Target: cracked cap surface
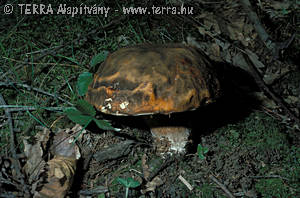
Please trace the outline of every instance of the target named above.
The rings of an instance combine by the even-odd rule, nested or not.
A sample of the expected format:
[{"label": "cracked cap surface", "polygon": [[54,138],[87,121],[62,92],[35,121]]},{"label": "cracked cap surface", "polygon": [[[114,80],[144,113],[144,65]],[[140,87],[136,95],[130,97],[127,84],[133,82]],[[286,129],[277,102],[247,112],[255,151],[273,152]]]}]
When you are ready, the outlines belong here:
[{"label": "cracked cap surface", "polygon": [[195,109],[203,105],[213,102],[220,95],[220,87],[219,82],[211,68],[210,62],[193,48],[181,44],[155,45],[146,44],[131,47],[123,48],[109,55],[105,61],[94,75],[94,80],[89,86],[86,96],[86,100],[93,105],[100,111],[107,114],[120,115],[142,115],[159,113],[166,114],[191,110]]}]

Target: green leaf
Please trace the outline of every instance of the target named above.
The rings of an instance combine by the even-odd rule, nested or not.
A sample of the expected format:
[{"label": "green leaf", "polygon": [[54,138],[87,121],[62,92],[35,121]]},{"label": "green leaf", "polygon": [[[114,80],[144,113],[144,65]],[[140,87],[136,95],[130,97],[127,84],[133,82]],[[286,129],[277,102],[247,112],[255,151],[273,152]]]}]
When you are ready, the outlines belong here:
[{"label": "green leaf", "polygon": [[94,117],[96,114],[96,112],[93,106],[86,101],[81,99],[77,102],[76,107],[83,115],[88,115]]},{"label": "green leaf", "polygon": [[106,58],[109,53],[108,51],[103,51],[95,55],[92,59],[90,63],[91,68],[95,67],[97,64],[103,62]]},{"label": "green leaf", "polygon": [[129,188],[135,188],[139,186],[140,185],[139,181],[135,180],[132,178],[127,178],[127,180]]},{"label": "green leaf", "polygon": [[82,126],[84,126],[91,122],[92,119],[93,121],[93,117],[92,116],[84,115],[78,110],[76,108],[70,107],[72,108],[66,108],[64,112],[65,112],[69,119],[74,122],[81,125]]},{"label": "green leaf", "polygon": [[127,188],[135,188],[139,186],[141,184],[136,180],[134,180],[134,179],[130,177],[125,179],[118,177],[117,180],[118,182]]},{"label": "green leaf", "polygon": [[200,144],[198,144],[197,151],[199,158],[203,160],[205,159],[205,155],[203,154],[206,154],[209,150],[209,149],[204,147]]},{"label": "green leaf", "polygon": [[128,185],[127,180],[119,177],[118,176],[117,180],[119,183],[126,187],[128,187]]},{"label": "green leaf", "polygon": [[84,96],[88,89],[89,84],[93,81],[93,74],[88,72],[83,72],[85,73],[80,74],[77,81],[77,89],[79,96]]},{"label": "green leaf", "polygon": [[204,154],[208,153],[209,149],[205,147],[203,149],[203,154]]},{"label": "green leaf", "polygon": [[92,119],[94,120],[98,127],[104,130],[111,130],[118,131],[113,127],[112,127],[110,123],[108,121],[104,120],[97,120],[96,118]]},{"label": "green leaf", "polygon": [[98,195],[98,198],[105,198],[105,194],[103,193],[102,193]]}]

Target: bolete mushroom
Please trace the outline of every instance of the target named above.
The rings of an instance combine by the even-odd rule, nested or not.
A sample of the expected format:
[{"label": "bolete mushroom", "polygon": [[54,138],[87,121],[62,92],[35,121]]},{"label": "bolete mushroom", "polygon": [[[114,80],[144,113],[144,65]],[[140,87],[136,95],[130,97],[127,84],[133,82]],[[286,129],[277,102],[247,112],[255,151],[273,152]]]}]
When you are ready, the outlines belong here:
[{"label": "bolete mushroom", "polygon": [[[195,48],[179,44],[157,45],[145,44],[123,48],[109,55],[105,61],[99,68],[95,75],[86,95],[86,100],[97,108],[101,112],[118,116],[133,116],[155,114],[170,114],[176,112],[182,112],[196,109],[212,102],[220,95],[220,88],[218,79],[212,69],[211,63],[201,54]],[[167,139],[170,144],[169,150],[177,152],[183,152],[190,133],[190,129],[184,126],[167,126],[163,122],[161,125],[150,126],[151,133],[157,138]]]}]

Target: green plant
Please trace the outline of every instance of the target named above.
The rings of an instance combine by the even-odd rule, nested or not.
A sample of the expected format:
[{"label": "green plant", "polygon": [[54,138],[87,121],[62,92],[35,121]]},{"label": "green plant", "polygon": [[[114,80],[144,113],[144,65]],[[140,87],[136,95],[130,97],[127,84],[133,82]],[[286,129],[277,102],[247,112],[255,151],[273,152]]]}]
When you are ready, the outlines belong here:
[{"label": "green plant", "polygon": [[139,182],[130,177],[124,179],[119,177],[118,176],[117,181],[121,184],[126,188],[125,197],[126,198],[128,197],[129,188],[135,188],[139,186],[140,184]]},{"label": "green plant", "polygon": [[215,191],[214,187],[215,189],[214,185],[210,184],[204,184],[202,185],[201,185],[200,189],[199,189],[201,193],[201,197],[205,198],[214,197],[214,193],[213,192]]},{"label": "green plant", "polygon": [[105,194],[103,193],[102,193],[98,195],[98,198],[105,198]]},{"label": "green plant", "polygon": [[88,85],[92,82],[93,78],[93,77],[92,73],[87,72],[83,72],[85,73],[80,74],[77,81],[77,87],[78,95],[80,96],[84,96],[88,89]]},{"label": "green plant", "polygon": [[[77,81],[77,87],[78,95],[80,96],[84,96],[88,89],[88,85],[92,82],[93,78],[93,77],[92,73],[87,72],[83,72],[85,73],[80,74]],[[98,64],[104,61],[106,58],[108,54],[108,51],[103,51],[95,55],[92,59],[90,63],[90,68],[92,69]]]},{"label": "green plant", "polygon": [[[221,129],[220,138],[219,144],[226,149],[230,150],[238,147],[242,146],[250,150],[254,150],[255,149],[259,152],[264,153],[273,151],[277,151],[278,153],[282,153],[287,150],[288,143],[286,134],[282,132],[282,128],[275,119],[258,112],[254,112],[248,117],[245,120],[235,124],[231,124]],[[225,135],[222,138],[221,134]]]},{"label": "green plant", "polygon": [[92,68],[96,66],[98,64],[104,61],[108,55],[109,52],[105,50],[95,55],[92,59],[90,63],[90,67]]},{"label": "green plant", "polygon": [[[104,130],[113,130],[117,131],[120,129],[117,129],[111,126],[111,125],[108,121],[104,120],[99,120],[95,118],[96,114],[96,112],[93,106],[86,101],[81,99],[79,99],[76,104],[75,107],[70,107],[65,109],[64,111],[70,120],[78,124],[79,124],[85,128],[89,125],[88,124],[94,121],[98,127]],[[77,87],[78,95],[80,96],[84,96],[88,89],[88,85],[92,82],[93,78],[92,74],[88,72],[83,72],[85,73],[80,74],[77,80]],[[106,57],[108,53],[104,52],[102,52],[94,56],[90,64],[92,68],[93,67],[104,60]]]},{"label": "green plant", "polygon": [[204,147],[200,144],[198,144],[197,148],[197,152],[200,159],[204,160],[205,158],[205,154],[210,150],[208,148]]},{"label": "green plant", "polygon": [[260,194],[261,194],[261,197],[270,198],[288,198],[293,196],[289,190],[289,187],[285,185],[281,179],[276,178],[272,178],[270,179],[262,179],[256,183],[255,187]]},{"label": "green plant", "polygon": [[117,131],[120,129],[117,129],[111,126],[111,125],[108,121],[104,120],[99,120],[95,118],[96,112],[93,106],[84,100],[79,100],[76,105],[76,107],[74,107],[66,108],[64,111],[70,120],[78,124],[79,124],[85,128],[89,125],[88,124],[94,121],[98,127],[104,130],[113,130]]}]

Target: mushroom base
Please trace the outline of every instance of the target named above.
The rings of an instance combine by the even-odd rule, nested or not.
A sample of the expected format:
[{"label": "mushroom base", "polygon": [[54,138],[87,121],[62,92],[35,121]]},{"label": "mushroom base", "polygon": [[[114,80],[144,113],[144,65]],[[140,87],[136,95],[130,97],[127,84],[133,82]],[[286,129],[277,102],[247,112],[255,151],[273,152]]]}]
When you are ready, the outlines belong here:
[{"label": "mushroom base", "polygon": [[162,127],[153,127],[150,129],[152,134],[154,138],[155,144],[158,148],[156,149],[162,154],[167,153],[165,152],[172,153],[185,153],[186,151],[185,147],[188,141],[188,140],[190,133],[190,129],[185,127],[169,126],[164,126]]}]

